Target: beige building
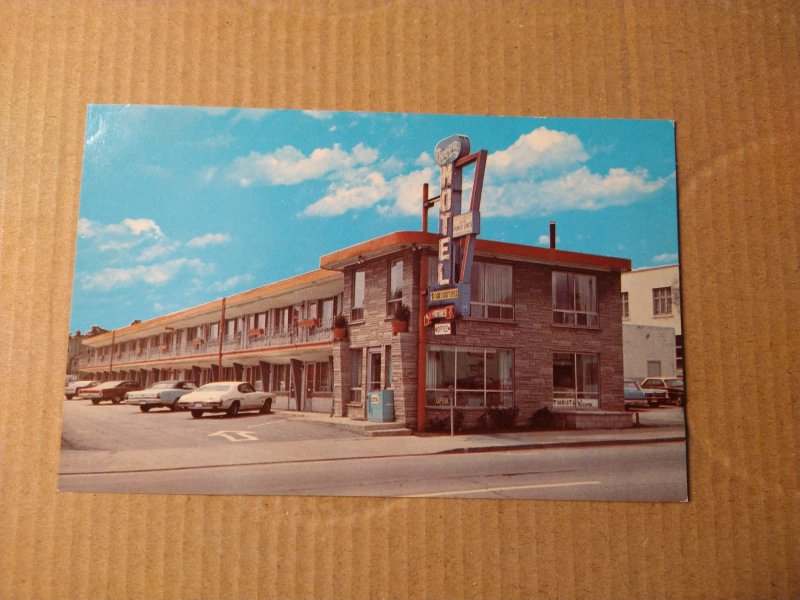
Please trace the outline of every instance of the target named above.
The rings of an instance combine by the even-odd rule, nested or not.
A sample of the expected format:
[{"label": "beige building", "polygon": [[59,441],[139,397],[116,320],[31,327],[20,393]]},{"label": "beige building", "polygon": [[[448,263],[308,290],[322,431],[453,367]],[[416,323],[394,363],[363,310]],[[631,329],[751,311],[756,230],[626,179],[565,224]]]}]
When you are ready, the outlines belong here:
[{"label": "beige building", "polygon": [[[674,332],[674,374],[683,375],[683,338],[681,322],[680,277],[678,264],[660,267],[644,268],[622,273],[621,280],[623,325],[632,325],[656,328],[671,328]],[[631,330],[628,338],[642,344],[644,334],[640,331]],[[661,374],[665,375],[672,374],[667,367]],[[630,352],[637,351],[631,346]],[[631,372],[630,376],[639,376]]]}]

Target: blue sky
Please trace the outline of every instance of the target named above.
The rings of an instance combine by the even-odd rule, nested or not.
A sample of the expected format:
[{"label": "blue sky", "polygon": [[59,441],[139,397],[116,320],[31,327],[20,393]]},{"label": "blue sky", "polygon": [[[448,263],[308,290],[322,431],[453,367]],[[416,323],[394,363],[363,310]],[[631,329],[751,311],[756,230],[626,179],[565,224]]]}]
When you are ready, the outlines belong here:
[{"label": "blue sky", "polygon": [[[319,256],[396,230],[420,230],[421,184],[430,182],[432,195],[438,194],[438,169],[432,158],[436,142],[455,133],[469,135],[473,150],[486,149],[489,153],[482,203],[481,238],[546,246],[549,220],[557,221],[559,249],[631,258],[634,268],[678,263],[677,211],[673,123],[666,121],[503,117],[112,105],[89,106],[87,116],[71,327],[84,331],[93,325],[116,328],[319,268]],[[436,231],[433,209],[430,230]]]}]

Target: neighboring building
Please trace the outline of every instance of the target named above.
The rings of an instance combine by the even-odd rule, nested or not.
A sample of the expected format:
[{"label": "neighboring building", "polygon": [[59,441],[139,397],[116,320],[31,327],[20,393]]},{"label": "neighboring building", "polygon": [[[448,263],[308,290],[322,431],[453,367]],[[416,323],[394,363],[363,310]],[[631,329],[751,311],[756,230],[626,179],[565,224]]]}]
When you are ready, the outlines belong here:
[{"label": "neighboring building", "polygon": [[623,324],[623,343],[624,371],[625,377],[634,378],[640,381],[651,376],[663,376],[672,377],[676,375],[676,366],[675,331],[670,327],[657,327]]},{"label": "neighboring building", "polygon": [[[163,378],[183,377],[200,384],[221,379],[244,379],[278,395],[277,407],[322,412],[363,420],[370,390],[392,390],[395,421],[420,430],[436,415],[446,415],[451,393],[468,424],[476,422],[490,407],[515,409],[518,424],[529,421],[534,412],[544,407],[579,405],[623,411],[623,343],[620,289],[622,273],[630,269],[630,260],[478,239],[472,271],[471,316],[453,320],[450,334],[423,324],[426,288],[436,276],[434,266],[440,236],[421,231],[392,233],[321,257],[319,270],[83,340],[93,352],[80,370],[83,377],[99,379],[126,378],[148,385]],[[411,308],[409,332],[392,334],[392,315],[400,303]],[[347,339],[333,341],[331,333],[333,318],[340,313],[349,319]]]},{"label": "neighboring building", "polygon": [[638,269],[623,274],[621,280],[623,324],[667,328],[674,329],[674,357],[675,373],[663,372],[664,375],[676,374],[682,377],[684,368],[683,339],[681,323],[680,277],[678,264],[660,267]]},{"label": "neighboring building", "polygon": [[87,333],[83,334],[78,329],[74,334],[70,334],[68,344],[68,354],[66,370],[67,379],[74,380],[78,377],[79,370],[82,362],[86,362],[89,357],[89,347],[83,344],[85,338],[107,332],[106,330],[94,324]]}]

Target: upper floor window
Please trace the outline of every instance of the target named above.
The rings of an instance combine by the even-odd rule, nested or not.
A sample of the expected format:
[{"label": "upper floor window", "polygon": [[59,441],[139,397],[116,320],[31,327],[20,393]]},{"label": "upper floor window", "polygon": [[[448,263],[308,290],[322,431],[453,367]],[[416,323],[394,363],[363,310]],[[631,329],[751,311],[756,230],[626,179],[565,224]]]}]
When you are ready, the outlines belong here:
[{"label": "upper floor window", "polygon": [[398,307],[403,303],[403,260],[395,260],[390,263],[389,271],[387,295],[387,308],[386,312],[387,316],[393,315]]},{"label": "upper floor window", "polygon": [[663,288],[655,288],[652,290],[653,296],[653,315],[672,315],[672,287],[665,287]]},{"label": "upper floor window", "polygon": [[513,295],[513,269],[511,265],[475,261],[472,266],[471,281],[471,316],[481,318],[514,319]]},{"label": "upper floor window", "polygon": [[596,327],[598,323],[597,302],[596,277],[591,275],[562,272],[552,272],[552,295],[554,319],[554,323]]},{"label": "upper floor window", "polygon": [[628,292],[622,292],[621,298],[622,302],[622,318],[625,319],[630,317],[629,310],[629,297]]},{"label": "upper floor window", "polygon": [[365,284],[365,271],[361,270],[355,272],[353,280],[353,287],[351,317],[352,321],[362,320],[364,316]]}]

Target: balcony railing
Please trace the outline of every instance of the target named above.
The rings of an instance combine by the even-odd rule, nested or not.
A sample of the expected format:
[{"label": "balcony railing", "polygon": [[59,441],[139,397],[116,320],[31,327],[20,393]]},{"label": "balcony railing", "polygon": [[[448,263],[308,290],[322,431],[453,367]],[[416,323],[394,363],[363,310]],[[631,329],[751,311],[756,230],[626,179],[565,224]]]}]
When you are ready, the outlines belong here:
[{"label": "balcony railing", "polygon": [[[255,350],[287,345],[314,343],[330,341],[332,334],[332,324],[308,327],[294,327],[287,330],[254,330],[237,333],[230,337],[223,338],[222,354],[250,349]],[[194,355],[218,353],[220,347],[219,338],[204,340],[190,340],[178,346],[146,348],[113,353],[113,365],[118,365],[164,359],[190,357]],[[110,354],[99,357],[94,356],[81,360],[80,367],[84,368],[108,366],[112,359]]]}]

